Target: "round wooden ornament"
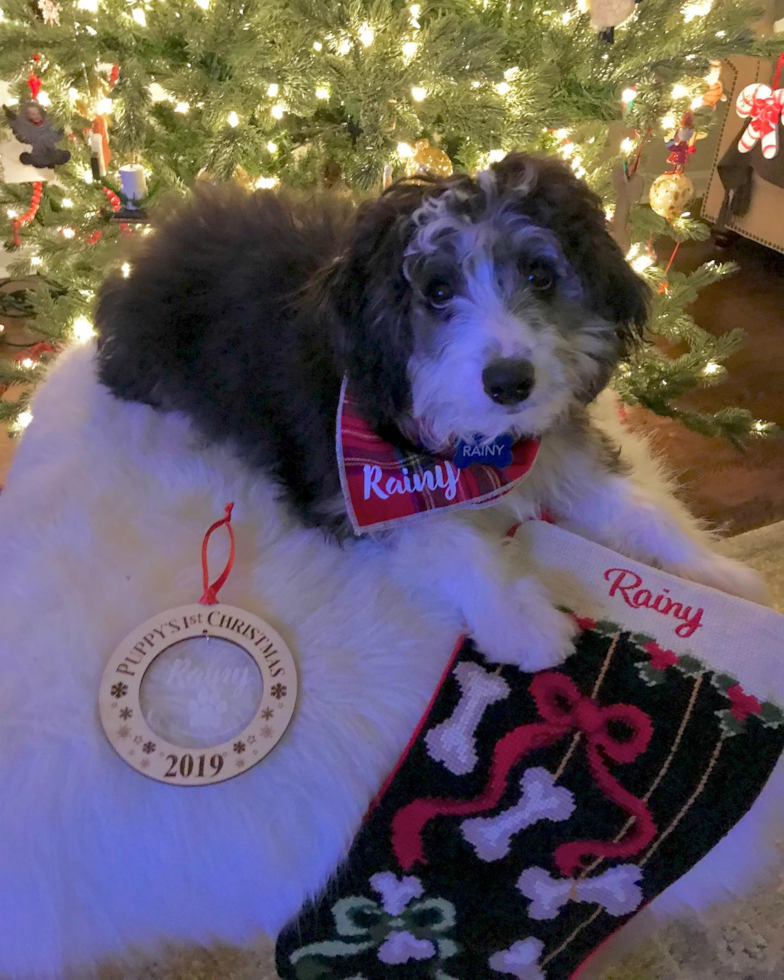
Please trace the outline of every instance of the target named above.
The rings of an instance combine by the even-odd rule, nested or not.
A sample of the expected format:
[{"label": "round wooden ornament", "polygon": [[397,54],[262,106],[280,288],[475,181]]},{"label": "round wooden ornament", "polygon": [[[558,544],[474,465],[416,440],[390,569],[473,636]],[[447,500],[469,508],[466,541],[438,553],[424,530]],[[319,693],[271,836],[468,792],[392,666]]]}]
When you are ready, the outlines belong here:
[{"label": "round wooden ornament", "polygon": [[[212,526],[205,537],[202,552],[206,588],[201,601],[163,611],[144,622],[125,637],[113,653],[105,669],[99,689],[99,715],[108,740],[120,757],[141,774],[170,785],[200,786],[218,783],[242,774],[264,759],[282,738],[294,714],[297,696],[297,674],[293,656],[278,633],[262,619],[248,611],[218,602],[217,591],[224,584],[233,561],[234,541],[228,504],[226,517]],[[206,551],[209,534],[224,524],[231,535],[231,554],[226,570],[212,586],[206,574]],[[227,700],[240,699],[240,713],[227,711]],[[156,698],[146,693],[146,683],[155,676]],[[197,718],[201,731],[191,730],[187,721]],[[193,657],[194,644],[201,647],[201,656]]]}]

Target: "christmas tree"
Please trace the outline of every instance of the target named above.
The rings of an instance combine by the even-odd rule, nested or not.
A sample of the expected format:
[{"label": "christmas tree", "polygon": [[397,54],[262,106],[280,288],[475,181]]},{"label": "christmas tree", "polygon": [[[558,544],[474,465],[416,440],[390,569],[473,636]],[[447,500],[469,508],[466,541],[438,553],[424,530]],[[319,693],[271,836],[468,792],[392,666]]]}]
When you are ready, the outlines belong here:
[{"label": "christmas tree", "polygon": [[[16,250],[10,271],[29,285],[1,298],[0,317],[25,316],[41,341],[0,364],[0,384],[28,386],[19,401],[0,402],[0,418],[16,433],[30,420],[29,396],[45,364],[66,341],[90,338],[93,301],[105,272],[118,265],[129,276],[125,243],[152,230],[156,210],[168,196],[186,196],[196,180],[236,181],[250,188],[326,185],[356,196],[378,193],[388,180],[421,169],[437,173],[481,169],[513,148],[560,154],[603,197],[614,233],[635,269],[653,285],[652,343],[620,367],[614,383],[623,400],[681,420],[696,431],[738,438],[767,435],[773,427],[734,407],[712,414],[683,411],[675,401],[690,390],[721,381],[724,362],[743,340],[740,329],[716,338],[703,331],[685,310],[700,289],[733,271],[729,265],[708,263],[687,276],[668,267],[672,247],[653,251],[664,235],[674,243],[708,236],[708,228],[685,212],[690,182],[682,170],[700,132],[710,125],[721,90],[716,59],[739,53],[770,55],[773,42],[756,39],[751,26],[756,10],[740,0],[598,0],[577,4],[572,0],[436,0],[412,4],[395,0],[44,0],[5,0],[0,33],[0,76],[12,83],[6,117],[22,139],[25,121],[48,127],[39,151],[57,169],[34,172],[0,184],[0,215],[9,214],[7,248]],[[669,138],[673,171],[657,185],[657,213],[639,204],[640,160],[653,145]],[[2,159],[26,149],[8,133]]]}]

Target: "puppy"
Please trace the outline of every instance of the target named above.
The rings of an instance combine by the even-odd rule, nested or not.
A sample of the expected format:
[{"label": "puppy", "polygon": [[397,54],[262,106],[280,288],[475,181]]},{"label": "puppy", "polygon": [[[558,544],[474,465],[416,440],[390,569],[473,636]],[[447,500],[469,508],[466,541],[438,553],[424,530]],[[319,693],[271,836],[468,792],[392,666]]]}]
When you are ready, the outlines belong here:
[{"label": "puppy", "polygon": [[551,605],[537,580],[511,577],[500,542],[509,524],[549,511],[560,523],[633,558],[736,594],[756,598],[760,589],[754,573],[711,552],[709,538],[670,493],[655,467],[643,461],[642,481],[592,420],[588,408],[608,382],[618,361],[639,342],[648,311],[648,286],[634,274],[608,232],[601,202],[567,167],[554,160],[513,153],[484,173],[438,180],[416,178],[399,182],[356,210],[340,199],[207,189],[147,241],[129,277],[107,281],[98,304],[100,378],[116,396],[187,414],[207,439],[228,441],[250,466],[267,472],[303,523],[340,537],[350,533],[335,453],[335,420],[344,376],[362,417],[389,442],[447,452],[457,439],[535,436],[542,442],[532,475],[487,511],[444,512],[385,535],[391,567],[408,588],[458,608],[477,645],[489,659],[535,670],[556,664],[570,652],[574,628],[569,618]]}]

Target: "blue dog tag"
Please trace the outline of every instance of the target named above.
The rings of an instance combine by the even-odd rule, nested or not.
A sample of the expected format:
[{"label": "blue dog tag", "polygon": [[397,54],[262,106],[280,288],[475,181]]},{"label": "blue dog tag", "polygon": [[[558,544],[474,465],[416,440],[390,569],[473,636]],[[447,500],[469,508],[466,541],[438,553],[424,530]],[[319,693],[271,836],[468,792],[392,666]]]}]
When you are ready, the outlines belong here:
[{"label": "blue dog tag", "polygon": [[458,469],[463,469],[475,464],[485,464],[501,469],[508,467],[513,462],[512,447],[513,442],[511,434],[503,434],[490,443],[481,443],[481,436],[475,436],[473,441],[467,441],[459,440],[456,445],[453,463]]}]

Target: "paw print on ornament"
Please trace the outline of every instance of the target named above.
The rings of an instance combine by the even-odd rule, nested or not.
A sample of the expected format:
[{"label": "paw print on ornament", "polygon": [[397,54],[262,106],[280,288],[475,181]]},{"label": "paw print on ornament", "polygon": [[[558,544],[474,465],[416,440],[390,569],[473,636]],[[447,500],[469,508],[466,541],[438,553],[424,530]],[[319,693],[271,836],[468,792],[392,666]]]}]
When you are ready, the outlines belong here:
[{"label": "paw print on ornament", "polygon": [[194,731],[213,731],[222,728],[225,723],[225,716],[229,707],[228,702],[220,696],[219,691],[203,688],[195,698],[191,698],[188,704],[190,723]]}]

